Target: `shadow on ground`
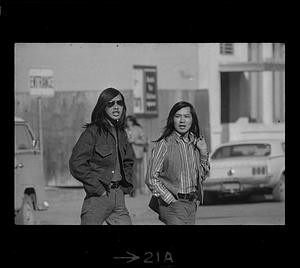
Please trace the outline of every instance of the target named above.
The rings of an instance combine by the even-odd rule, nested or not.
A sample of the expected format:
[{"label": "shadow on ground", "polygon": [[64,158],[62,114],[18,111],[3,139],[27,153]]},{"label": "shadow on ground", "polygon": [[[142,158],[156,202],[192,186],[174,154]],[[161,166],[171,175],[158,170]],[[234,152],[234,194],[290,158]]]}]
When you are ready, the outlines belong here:
[{"label": "shadow on ground", "polygon": [[224,205],[241,204],[245,204],[271,202],[275,202],[270,195],[254,195],[250,196],[236,196],[220,197],[216,197],[212,200],[210,200],[207,202],[204,201],[204,206],[219,205]]}]

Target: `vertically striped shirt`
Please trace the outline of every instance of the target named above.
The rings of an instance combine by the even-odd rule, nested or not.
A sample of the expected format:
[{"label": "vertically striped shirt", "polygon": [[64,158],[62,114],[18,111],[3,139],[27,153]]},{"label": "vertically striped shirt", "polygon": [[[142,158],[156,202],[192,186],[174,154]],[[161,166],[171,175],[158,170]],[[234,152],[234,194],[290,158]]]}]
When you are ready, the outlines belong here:
[{"label": "vertically striped shirt", "polygon": [[[156,144],[152,152],[149,162],[146,178],[146,184],[155,196],[160,196],[165,202],[170,203],[176,200],[174,196],[177,193],[189,193],[197,190],[197,179],[199,175],[204,179],[208,176],[210,167],[209,168],[208,156],[200,156],[200,164],[199,166],[199,158],[196,157],[195,147],[193,143],[196,139],[192,133],[187,133],[183,138],[175,130],[170,136],[167,141],[165,138]],[[172,165],[177,172],[171,175],[177,178],[163,178],[162,174],[170,165],[170,161],[175,161]],[[175,146],[177,146],[179,152],[179,156],[172,156],[173,152],[168,152],[168,143],[173,142]],[[168,179],[171,181],[178,179],[179,183],[177,188],[171,189],[172,184],[165,185]],[[203,174],[198,174],[200,166]]]}]

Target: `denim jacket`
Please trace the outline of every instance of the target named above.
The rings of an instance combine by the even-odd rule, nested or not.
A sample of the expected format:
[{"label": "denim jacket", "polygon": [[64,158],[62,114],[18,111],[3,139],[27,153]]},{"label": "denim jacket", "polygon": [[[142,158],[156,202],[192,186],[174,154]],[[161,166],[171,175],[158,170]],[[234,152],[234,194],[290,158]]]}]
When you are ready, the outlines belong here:
[{"label": "denim jacket", "polygon": [[[88,196],[101,196],[105,191],[109,191],[109,186],[116,166],[117,158],[116,141],[114,136],[111,131],[107,133],[103,132],[99,133],[96,125],[91,125],[83,131],[73,149],[69,162],[69,166],[70,172],[74,178],[82,182],[87,195]],[[129,193],[133,190],[132,177],[134,160],[133,159],[133,152],[127,138],[126,132],[123,130],[118,130],[119,141],[118,146],[120,165],[120,169],[122,177],[121,184],[121,188],[125,194]]]}]

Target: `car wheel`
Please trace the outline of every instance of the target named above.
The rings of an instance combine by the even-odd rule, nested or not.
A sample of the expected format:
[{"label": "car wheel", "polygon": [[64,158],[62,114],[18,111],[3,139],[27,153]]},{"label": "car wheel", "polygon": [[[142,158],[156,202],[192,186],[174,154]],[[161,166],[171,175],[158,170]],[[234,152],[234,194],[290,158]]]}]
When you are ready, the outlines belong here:
[{"label": "car wheel", "polygon": [[34,225],[34,220],[33,203],[31,198],[29,195],[25,195],[24,197],[22,206],[20,210],[16,216],[15,222],[16,224],[25,225]]},{"label": "car wheel", "polygon": [[285,200],[285,175],[283,174],[282,173],[279,181],[273,190],[273,198],[276,202],[277,201],[281,202]]}]

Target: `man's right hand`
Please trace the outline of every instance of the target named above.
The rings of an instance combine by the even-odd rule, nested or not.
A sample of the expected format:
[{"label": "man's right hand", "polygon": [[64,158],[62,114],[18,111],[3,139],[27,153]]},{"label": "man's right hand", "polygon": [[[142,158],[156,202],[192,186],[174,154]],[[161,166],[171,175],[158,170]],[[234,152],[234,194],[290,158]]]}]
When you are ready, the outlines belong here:
[{"label": "man's right hand", "polygon": [[198,139],[197,140],[196,145],[199,150],[201,153],[202,154],[207,154],[208,150],[208,147],[206,142],[203,136]]}]

